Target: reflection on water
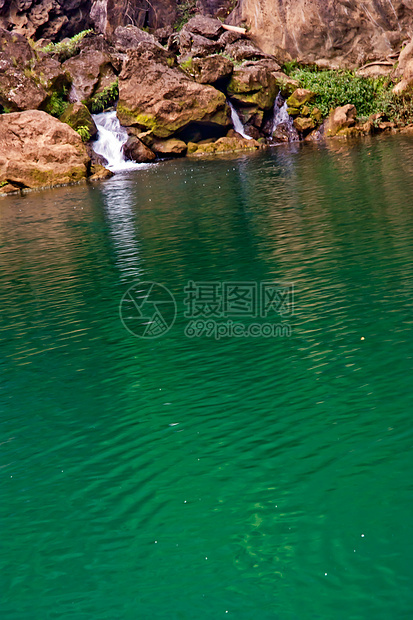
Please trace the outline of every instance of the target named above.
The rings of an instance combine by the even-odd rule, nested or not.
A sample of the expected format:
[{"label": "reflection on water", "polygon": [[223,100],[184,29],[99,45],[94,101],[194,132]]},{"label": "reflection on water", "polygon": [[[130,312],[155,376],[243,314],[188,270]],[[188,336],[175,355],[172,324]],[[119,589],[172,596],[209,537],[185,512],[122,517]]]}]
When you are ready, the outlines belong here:
[{"label": "reflection on water", "polygon": [[[410,547],[412,507],[411,410],[413,259],[413,180],[413,143],[408,139],[391,137],[352,144],[330,141],[327,146],[294,145],[248,156],[162,163],[152,168],[115,177],[99,185],[57,189],[1,202],[0,280],[2,295],[0,331],[2,384],[0,517],[3,541],[0,557],[3,616],[12,619],[76,618],[218,618],[227,614],[242,619],[381,619],[409,617],[412,608]],[[185,339],[182,290],[189,280],[295,281],[296,301],[292,338],[258,339]],[[151,343],[135,339],[122,328],[117,307],[124,292],[138,278],[164,283],[177,297],[179,317],[167,336]]]}]

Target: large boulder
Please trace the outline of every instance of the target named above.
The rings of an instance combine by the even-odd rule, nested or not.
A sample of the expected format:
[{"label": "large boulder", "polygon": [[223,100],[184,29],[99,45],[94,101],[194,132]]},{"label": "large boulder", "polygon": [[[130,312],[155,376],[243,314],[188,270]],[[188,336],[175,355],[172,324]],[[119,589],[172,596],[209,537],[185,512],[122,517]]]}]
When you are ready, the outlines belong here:
[{"label": "large boulder", "polygon": [[401,43],[410,37],[413,24],[413,4],[411,0],[390,0],[386,2],[378,0],[285,0],[261,0],[258,8],[257,0],[239,0],[235,9],[227,21],[234,25],[248,25],[249,35],[263,51],[274,55],[283,62],[295,58],[307,63],[320,62],[325,66],[357,67],[376,59],[382,59],[400,48]]},{"label": "large boulder", "polygon": [[263,110],[268,110],[272,108],[277,94],[279,90],[271,70],[266,65],[262,65],[258,62],[247,62],[234,69],[230,82],[227,88],[228,95],[234,100],[243,105],[254,105]]},{"label": "large boulder", "polygon": [[42,111],[31,110],[27,111],[0,115],[0,185],[6,183],[20,189],[28,188],[32,189],[73,183],[78,182],[87,177],[90,160],[86,148],[78,134],[71,127]]},{"label": "large boulder", "polygon": [[118,117],[122,125],[137,127],[143,131],[152,130],[154,136],[162,138],[168,137],[192,123],[201,123],[221,127],[227,126],[230,122],[229,108],[226,103],[225,95],[211,86],[202,85],[195,82],[178,69],[171,68],[161,62],[144,59],[138,51],[132,51],[119,77],[119,100],[117,110]]},{"label": "large boulder", "polygon": [[0,28],[0,105],[8,111],[15,111],[31,109],[36,109],[44,105],[54,90],[61,90],[69,83],[68,78],[62,69],[59,62],[40,52],[35,53],[25,38],[21,35],[12,33]]},{"label": "large boulder", "polygon": [[112,64],[111,59],[106,53],[95,50],[84,50],[78,55],[69,59],[63,63],[64,70],[71,76],[72,82],[72,86],[70,96],[73,101],[85,101],[89,99],[94,95],[113,84],[117,77],[115,70]]}]

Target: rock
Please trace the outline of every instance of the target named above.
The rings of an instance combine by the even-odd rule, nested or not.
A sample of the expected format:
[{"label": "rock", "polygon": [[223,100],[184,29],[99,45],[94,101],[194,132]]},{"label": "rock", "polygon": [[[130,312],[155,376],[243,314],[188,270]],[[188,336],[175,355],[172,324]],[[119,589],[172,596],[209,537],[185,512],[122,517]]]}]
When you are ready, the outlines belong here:
[{"label": "rock", "polygon": [[376,64],[372,64],[368,66],[360,68],[356,72],[357,77],[369,78],[377,78],[389,76],[392,73],[394,65],[392,62],[383,61]]},{"label": "rock", "polygon": [[141,27],[147,26],[152,29],[164,27],[175,23],[177,14],[176,0],[152,0],[148,2],[144,0],[93,0],[90,12],[90,16],[97,31],[110,36],[115,31],[118,26],[126,26],[132,24]]},{"label": "rock", "polygon": [[185,30],[181,30],[179,37],[179,46],[180,54],[185,57],[191,55],[192,57],[196,56],[201,57],[210,55],[219,51],[220,47],[219,43],[202,36],[191,33]]},{"label": "rock", "polygon": [[91,175],[88,180],[92,182],[96,181],[105,180],[111,178],[115,174],[109,170],[102,165],[98,164],[93,164],[91,167],[90,171]]},{"label": "rock", "polygon": [[72,80],[71,99],[77,101],[85,101],[112,84],[117,78],[116,73],[109,57],[103,52],[92,50],[86,50],[64,62],[62,66],[64,70],[68,72]]},{"label": "rock", "polygon": [[152,130],[155,137],[166,138],[193,123],[202,123],[219,127],[224,127],[230,125],[230,113],[224,94],[210,86],[198,84],[187,77],[182,71],[168,67],[161,63],[143,59],[140,55],[132,51],[119,77],[119,101],[117,109],[117,114],[122,125],[137,127],[143,131]]},{"label": "rock", "polygon": [[300,113],[300,109],[298,108],[288,107],[287,110],[288,115],[294,117],[294,116],[298,116]]},{"label": "rock", "polygon": [[238,62],[241,62],[245,60],[254,60],[267,57],[268,55],[266,54],[251,41],[246,39],[240,39],[231,44],[227,45],[225,49],[225,53]]},{"label": "rock", "polygon": [[151,147],[157,155],[164,156],[182,156],[186,154],[187,150],[187,144],[180,140],[171,138],[164,141],[156,140],[153,142]]},{"label": "rock", "polygon": [[325,66],[338,66],[352,68],[359,67],[368,62],[381,59],[398,50],[402,42],[411,36],[413,21],[412,0],[393,0],[386,2],[375,0],[288,0],[279,1],[267,0],[240,0],[226,22],[235,25],[247,25],[251,38],[265,52],[273,55],[283,63],[292,58],[307,64],[322,60]]},{"label": "rock", "polygon": [[17,34],[21,34],[29,38],[36,39],[42,38],[54,40],[69,37],[92,26],[90,15],[91,0],[71,0],[67,1],[57,0],[5,0],[0,0],[0,26],[5,28]]},{"label": "rock", "polygon": [[281,94],[284,98],[288,98],[299,86],[299,82],[291,78],[282,72],[278,71],[273,72],[273,77],[275,78],[276,84]]},{"label": "rock", "polygon": [[393,93],[400,96],[405,94],[412,90],[413,90],[413,38],[401,52],[398,64],[394,74],[396,78],[401,78],[400,80],[393,89]]},{"label": "rock", "polygon": [[239,40],[245,36],[240,33],[231,31],[224,30],[226,31],[219,37],[218,41],[222,49],[223,48],[224,48]]},{"label": "rock", "polygon": [[115,49],[102,34],[98,34],[90,33],[79,42],[79,53],[89,51],[101,52],[109,58],[111,63],[114,68],[116,73],[120,73],[124,59],[124,54],[120,51]]},{"label": "rock", "polygon": [[312,118],[308,118],[299,117],[295,118],[293,123],[295,128],[301,133],[303,133],[315,128],[315,122]]},{"label": "rock", "polygon": [[248,140],[238,136],[238,134],[232,137],[223,137],[213,142],[209,142],[205,144],[201,144],[189,143],[187,155],[190,156],[196,156],[226,153],[233,153],[241,151],[248,151],[260,149],[263,146],[254,139]]},{"label": "rock", "polygon": [[201,15],[197,15],[192,18],[183,26],[182,31],[190,33],[196,35],[200,35],[206,38],[211,39],[217,39],[223,32],[222,22],[220,20],[205,16]]},{"label": "rock", "polygon": [[143,163],[153,161],[156,157],[155,153],[147,146],[140,140],[134,136],[130,136],[123,148],[124,154],[127,159],[140,163]]},{"label": "rock", "polygon": [[98,133],[98,130],[89,110],[85,105],[79,102],[75,102],[67,107],[67,108],[59,120],[67,124],[74,129],[77,130],[81,127],[86,127],[89,132],[91,139],[95,139]]},{"label": "rock", "polygon": [[214,17],[226,17],[231,11],[234,5],[233,0],[197,0],[196,5],[196,10],[203,15],[206,15]]},{"label": "rock", "polygon": [[162,47],[156,38],[156,37],[132,25],[122,26],[117,27],[113,35],[112,40],[113,45],[120,51],[124,52],[130,49],[136,49],[139,43],[144,42],[150,43],[157,46]]},{"label": "rock", "polygon": [[233,63],[226,58],[220,55],[215,55],[202,58],[196,58],[190,59],[183,65],[180,66],[199,83],[204,84],[213,84],[218,81],[229,78],[233,71]]},{"label": "rock", "polygon": [[31,109],[36,109],[44,105],[54,90],[61,90],[68,85],[68,78],[62,70],[59,62],[40,52],[35,53],[25,38],[17,34],[12,34],[0,28],[0,106],[9,111],[15,111]]},{"label": "rock", "polygon": [[331,113],[325,124],[325,136],[330,137],[335,136],[339,132],[344,129],[351,127],[355,125],[357,112],[355,106],[351,104],[348,104],[344,106],[338,107],[333,111]]},{"label": "rock", "polygon": [[230,82],[227,88],[228,95],[234,100],[246,105],[255,105],[261,109],[269,109],[273,107],[278,90],[276,83],[271,71],[258,63],[245,63],[239,67],[235,68]]},{"label": "rock", "polygon": [[323,115],[322,117],[322,112],[316,107],[314,107],[311,112],[311,117],[316,121],[314,122],[319,123],[322,121]]},{"label": "rock", "polygon": [[172,35],[173,37],[174,31],[171,25],[166,26],[161,28],[157,28],[153,33],[153,35],[156,39],[162,46],[167,45],[168,41]]},{"label": "rock", "polygon": [[90,161],[86,148],[78,134],[72,128],[44,112],[35,110],[0,115],[0,184],[5,181],[18,187],[31,189],[79,182],[87,177]]},{"label": "rock", "polygon": [[290,140],[290,129],[287,124],[288,123],[284,122],[277,125],[277,126],[275,130],[272,134],[273,139],[278,142],[289,142]]},{"label": "rock", "polygon": [[312,91],[302,88],[298,88],[293,92],[287,100],[287,105],[292,108],[299,108],[310,102],[314,99],[316,95]]}]

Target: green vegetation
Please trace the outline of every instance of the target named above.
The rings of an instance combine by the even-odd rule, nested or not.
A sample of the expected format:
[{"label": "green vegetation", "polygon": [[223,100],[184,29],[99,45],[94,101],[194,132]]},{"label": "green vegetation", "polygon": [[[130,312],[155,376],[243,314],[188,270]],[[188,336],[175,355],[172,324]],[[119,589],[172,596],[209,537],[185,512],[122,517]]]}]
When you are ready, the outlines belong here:
[{"label": "green vegetation", "polygon": [[51,43],[40,50],[46,53],[53,54],[57,54],[60,62],[62,62],[74,56],[79,53],[79,44],[83,39],[84,37],[93,32],[92,28],[81,32],[77,34],[70,39],[64,40],[60,42],[55,43]]},{"label": "green vegetation", "polygon": [[61,90],[63,91],[57,92],[53,92],[48,101],[45,108],[46,112],[51,115],[58,118],[64,113],[69,104],[66,99],[67,95],[66,89]]},{"label": "green vegetation", "polygon": [[185,23],[187,23],[192,16],[196,13],[196,0],[183,0],[178,1],[177,8],[177,12],[178,18],[174,25],[174,30],[179,31],[181,30]]},{"label": "green vegetation", "polygon": [[302,67],[295,60],[284,65],[283,69],[286,74],[299,81],[301,87],[311,90],[316,94],[316,99],[309,105],[311,109],[318,108],[324,117],[327,117],[332,109],[347,104],[355,105],[359,119],[366,118],[375,113],[382,113],[385,118],[401,126],[413,123],[413,102],[410,98],[397,96],[392,93],[393,83],[389,77],[373,78],[365,78],[357,76],[354,72],[347,70],[321,70],[316,67]]},{"label": "green vegetation", "polygon": [[92,113],[94,114],[102,112],[109,107],[115,103],[119,95],[118,80],[115,80],[114,82],[105,88],[99,93],[85,102],[84,102]]},{"label": "green vegetation", "polygon": [[316,71],[303,68],[295,68],[290,72],[290,76],[299,81],[302,86],[316,93],[317,97],[314,102],[314,106],[320,109],[323,116],[327,116],[331,109],[344,104],[352,104],[356,106],[357,112],[360,117],[367,117],[375,112],[382,111],[382,99],[387,85],[384,78],[376,79],[357,77],[352,71],[336,71],[332,70],[322,71]]},{"label": "green vegetation", "polygon": [[89,129],[86,125],[83,125],[79,126],[75,129],[80,136],[83,142],[87,142],[91,139],[91,135]]}]

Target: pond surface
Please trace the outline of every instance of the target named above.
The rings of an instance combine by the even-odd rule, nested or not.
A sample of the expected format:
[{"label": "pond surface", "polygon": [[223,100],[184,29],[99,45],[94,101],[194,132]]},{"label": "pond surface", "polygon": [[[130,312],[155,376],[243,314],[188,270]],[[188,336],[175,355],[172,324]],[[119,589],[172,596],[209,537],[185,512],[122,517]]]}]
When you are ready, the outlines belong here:
[{"label": "pond surface", "polygon": [[[413,140],[398,136],[348,144],[285,146],[260,154],[220,159],[165,162],[94,185],[51,190],[1,202],[1,305],[0,565],[1,617],[10,620],[106,620],[167,619],[384,620],[413,618],[412,562],[413,462],[412,456],[413,228]],[[294,283],[294,312],[267,318],[291,327],[291,336],[216,338],[203,332],[189,338],[185,287],[189,282]],[[118,304],[129,287],[141,280],[164,284],[177,301],[175,325],[157,339],[135,338],[121,323]]]}]

